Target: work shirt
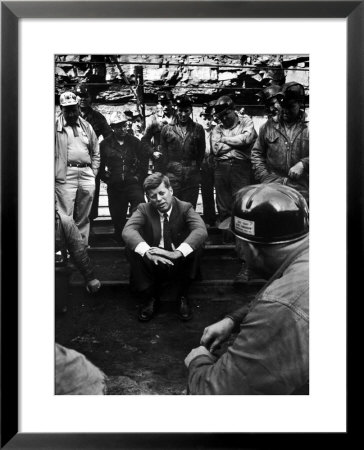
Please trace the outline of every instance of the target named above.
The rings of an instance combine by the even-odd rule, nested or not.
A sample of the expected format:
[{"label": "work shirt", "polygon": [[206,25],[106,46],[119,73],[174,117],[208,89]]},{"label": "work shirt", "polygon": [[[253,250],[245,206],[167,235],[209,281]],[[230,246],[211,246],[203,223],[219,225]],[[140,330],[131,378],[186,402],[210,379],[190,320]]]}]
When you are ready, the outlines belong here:
[{"label": "work shirt", "polygon": [[211,354],[199,355],[190,362],[189,369],[188,386],[191,394],[237,395],[284,395],[298,393],[303,387],[308,385],[309,372],[309,242],[306,237],[299,246],[286,260],[263,288],[252,303],[248,311],[245,307],[229,316],[240,326],[240,331],[231,347],[218,359]]},{"label": "work shirt", "polygon": [[[151,248],[146,242],[141,242],[135,247],[135,252],[139,254],[143,257],[146,252]],[[187,257],[191,252],[192,254],[193,250],[189,244],[185,243],[181,243],[177,249],[178,250],[182,253],[184,257]],[[164,231],[164,213],[163,213],[158,210],[159,215],[160,217],[161,233],[161,237],[159,245],[160,248],[164,248],[164,239],[163,235]],[[168,220],[169,220],[172,210],[172,206],[167,212]],[[172,242],[172,247],[175,251],[175,247],[173,243]]]},{"label": "work shirt", "polygon": [[[250,160],[250,152],[257,136],[252,119],[246,115],[240,115],[236,114],[237,118],[236,124],[230,128],[225,128],[222,124],[218,124],[212,131],[211,136],[211,149],[217,160],[228,160],[232,159],[241,160]],[[234,138],[234,145],[231,145],[221,142],[222,137],[230,138]]]},{"label": "work shirt", "polygon": [[[65,128],[68,127],[62,114],[56,119],[55,148],[55,172],[56,182],[61,183],[66,183],[68,156],[68,134]],[[100,155],[98,139],[91,125],[86,121],[80,117],[78,119],[78,123],[81,129],[81,134],[83,142],[86,144],[91,160],[91,167],[94,174],[96,176],[98,172],[100,164]],[[76,127],[77,133],[80,128]]]},{"label": "work shirt", "polygon": [[74,127],[67,125],[64,126],[64,130],[66,131],[67,135],[67,161],[70,163],[91,164],[91,160],[87,145],[88,143],[87,133],[83,131],[78,120]]}]

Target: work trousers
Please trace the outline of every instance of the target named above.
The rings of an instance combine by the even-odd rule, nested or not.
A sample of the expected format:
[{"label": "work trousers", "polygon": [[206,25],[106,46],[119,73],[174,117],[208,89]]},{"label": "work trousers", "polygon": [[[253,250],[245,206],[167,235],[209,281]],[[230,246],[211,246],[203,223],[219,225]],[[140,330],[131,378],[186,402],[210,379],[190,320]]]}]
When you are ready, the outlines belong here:
[{"label": "work trousers", "polygon": [[182,257],[174,261],[174,266],[160,264],[156,265],[145,257],[141,257],[138,253],[126,248],[126,256],[130,264],[131,279],[131,286],[134,291],[140,294],[147,292],[153,295],[159,295],[161,289],[164,284],[173,284],[176,289],[176,296],[186,296],[191,283],[199,271],[199,265],[201,250],[195,251],[186,257]]},{"label": "work trousers", "polygon": [[203,206],[203,216],[205,223],[210,225],[214,225],[216,220],[216,214],[214,192],[214,168],[209,160],[204,160],[201,167],[201,190]]},{"label": "work trousers", "polygon": [[172,171],[168,170],[166,174],[170,181],[174,196],[183,201],[191,203],[194,209],[196,209],[197,202],[199,191],[199,187],[201,180],[200,168],[197,166],[186,166],[176,162],[176,171],[174,167]]},{"label": "work trousers", "polygon": [[126,222],[126,217],[129,205],[130,205],[130,213],[134,212],[139,204],[145,202],[144,194],[142,186],[137,181],[133,182],[122,182],[109,183],[107,189],[110,213],[116,235],[120,236]]},{"label": "work trousers", "polygon": [[92,221],[98,217],[99,198],[100,192],[100,177],[98,174],[95,179],[95,191],[91,209],[89,217],[90,221]]},{"label": "work trousers", "polygon": [[247,160],[242,160],[232,159],[230,160],[221,160],[216,162],[215,176],[216,198],[217,207],[220,221],[222,221],[231,215],[232,210],[233,198],[237,191],[243,187],[251,184],[251,163]]},{"label": "work trousers", "polygon": [[55,187],[58,211],[73,218],[83,238],[85,245],[88,245],[90,223],[89,225],[89,217],[95,190],[95,177],[91,167],[78,168],[76,167],[67,167],[67,173],[65,183],[56,182]]}]

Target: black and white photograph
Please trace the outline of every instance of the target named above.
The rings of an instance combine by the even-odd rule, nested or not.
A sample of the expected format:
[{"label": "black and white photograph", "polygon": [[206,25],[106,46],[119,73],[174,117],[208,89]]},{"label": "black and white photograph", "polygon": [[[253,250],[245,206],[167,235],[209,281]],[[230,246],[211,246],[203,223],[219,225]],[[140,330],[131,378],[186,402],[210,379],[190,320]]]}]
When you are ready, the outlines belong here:
[{"label": "black and white photograph", "polygon": [[310,203],[309,154],[310,56],[299,52],[295,54],[59,54],[54,55],[55,171],[54,191],[55,213],[55,395],[309,395],[309,207]]}]

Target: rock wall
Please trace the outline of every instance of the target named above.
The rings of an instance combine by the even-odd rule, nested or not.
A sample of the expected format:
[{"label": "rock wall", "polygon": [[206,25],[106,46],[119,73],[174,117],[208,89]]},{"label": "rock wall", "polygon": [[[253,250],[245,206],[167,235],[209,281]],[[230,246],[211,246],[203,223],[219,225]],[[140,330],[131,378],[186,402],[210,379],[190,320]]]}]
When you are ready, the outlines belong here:
[{"label": "rock wall", "polygon": [[80,83],[86,84],[93,96],[94,103],[98,105],[101,112],[107,108],[110,112],[117,105],[122,105],[123,109],[131,109],[136,104],[135,97],[136,83],[135,66],[143,66],[143,96],[146,107],[146,117],[150,114],[157,100],[156,92],[162,88],[169,89],[176,95],[187,93],[191,95],[196,105],[202,105],[222,95],[231,95],[239,107],[244,106],[249,115],[260,115],[264,113],[262,106],[257,101],[256,93],[269,84],[282,84],[289,81],[296,81],[304,85],[306,93],[306,106],[309,102],[309,55],[56,55],[55,60],[55,69],[56,103],[60,93]]}]

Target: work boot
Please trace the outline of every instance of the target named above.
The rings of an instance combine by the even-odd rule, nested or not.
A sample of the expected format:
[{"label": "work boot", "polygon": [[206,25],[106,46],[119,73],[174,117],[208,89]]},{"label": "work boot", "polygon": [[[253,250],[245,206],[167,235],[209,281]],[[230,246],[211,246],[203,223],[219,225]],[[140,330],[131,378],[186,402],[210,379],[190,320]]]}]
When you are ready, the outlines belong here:
[{"label": "work boot", "polygon": [[185,296],[181,296],[178,300],[178,316],[181,320],[186,321],[190,320],[192,317],[192,309],[190,305],[189,299]]},{"label": "work boot", "polygon": [[152,318],[156,311],[158,302],[156,298],[150,296],[149,300],[142,304],[139,309],[138,318],[139,320],[144,322],[148,321]]},{"label": "work boot", "polygon": [[267,280],[267,279],[257,272],[250,268],[245,264],[243,264],[241,269],[234,279],[234,284],[260,285],[266,284]]}]

